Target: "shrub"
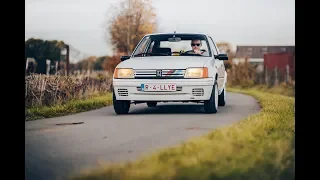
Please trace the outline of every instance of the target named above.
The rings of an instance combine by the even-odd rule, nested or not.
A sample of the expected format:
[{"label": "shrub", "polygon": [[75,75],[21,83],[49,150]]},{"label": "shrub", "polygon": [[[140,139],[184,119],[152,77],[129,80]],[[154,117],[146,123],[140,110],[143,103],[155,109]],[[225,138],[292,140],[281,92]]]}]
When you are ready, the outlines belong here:
[{"label": "shrub", "polygon": [[246,61],[247,62],[237,64],[233,64],[231,68],[227,70],[228,72],[228,84],[232,86],[251,87],[255,84],[256,72],[256,71],[255,67]]},{"label": "shrub", "polygon": [[257,86],[268,86],[268,88],[276,87],[283,88],[287,88],[294,89],[295,83],[290,77],[285,77],[284,73],[281,74],[279,70],[277,71],[278,73],[277,77],[275,77],[275,72],[277,69],[270,70],[266,71],[259,68],[260,69],[258,72],[258,65],[250,64],[249,62],[245,61],[245,62],[237,64],[232,64],[231,68],[227,69],[228,76],[227,81],[228,85],[230,86],[234,86],[244,88],[249,88]]}]

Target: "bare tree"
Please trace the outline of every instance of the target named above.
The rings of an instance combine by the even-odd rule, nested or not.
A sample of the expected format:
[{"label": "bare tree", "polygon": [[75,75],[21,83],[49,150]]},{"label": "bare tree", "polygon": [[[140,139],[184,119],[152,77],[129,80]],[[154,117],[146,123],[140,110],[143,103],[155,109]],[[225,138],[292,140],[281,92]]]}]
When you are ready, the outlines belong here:
[{"label": "bare tree", "polygon": [[154,13],[154,9],[151,4],[151,0],[125,0],[119,3],[119,7],[111,6],[112,10],[110,11],[112,15],[110,20],[107,25],[107,31],[110,35],[111,43],[116,53],[124,53],[131,54],[134,48],[140,40],[145,34],[152,33],[156,30],[156,14]]}]

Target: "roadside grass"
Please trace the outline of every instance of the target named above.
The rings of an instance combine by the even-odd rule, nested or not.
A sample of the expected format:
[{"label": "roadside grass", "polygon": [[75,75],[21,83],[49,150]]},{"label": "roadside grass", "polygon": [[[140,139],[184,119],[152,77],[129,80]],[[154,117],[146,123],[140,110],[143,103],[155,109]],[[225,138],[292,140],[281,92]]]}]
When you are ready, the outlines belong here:
[{"label": "roadside grass", "polygon": [[44,118],[48,118],[61,116],[71,114],[87,111],[100,108],[108,105],[112,104],[112,93],[105,93],[105,94],[93,96],[85,99],[73,100],[67,102],[63,104],[60,104],[49,106],[32,107],[25,110],[25,120],[28,121],[40,119]]},{"label": "roadside grass", "polygon": [[242,89],[229,88],[228,91],[244,93],[256,97],[262,107],[261,111],[227,127],[218,129],[204,136],[193,138],[186,142],[174,147],[168,148],[147,156],[142,157],[136,161],[120,164],[106,164],[71,176],[70,179],[77,180],[100,180],[104,179],[121,180],[158,180],[162,179],[171,180],[183,180],[208,179],[227,180],[232,179],[255,180],[266,180],[295,179],[295,159],[294,98],[273,93],[262,92],[255,89]]},{"label": "roadside grass", "polygon": [[291,85],[279,84],[281,85],[270,87],[269,87],[266,85],[256,85],[252,87],[248,88],[237,86],[233,86],[227,87],[229,91],[229,88],[233,89],[237,91],[237,92],[241,92],[236,90],[254,90],[270,93],[283,95],[293,97],[295,96],[295,88]]}]

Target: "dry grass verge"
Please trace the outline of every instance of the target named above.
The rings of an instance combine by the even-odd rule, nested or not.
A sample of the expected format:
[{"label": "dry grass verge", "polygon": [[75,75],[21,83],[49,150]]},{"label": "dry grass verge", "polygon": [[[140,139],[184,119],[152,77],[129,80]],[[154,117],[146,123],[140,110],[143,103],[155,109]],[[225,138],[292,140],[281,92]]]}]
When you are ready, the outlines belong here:
[{"label": "dry grass verge", "polygon": [[26,92],[25,97],[25,106],[26,110],[25,115],[25,121],[61,116],[95,109],[112,104],[112,97],[110,93],[110,87],[111,79],[104,76],[91,77],[81,76],[75,76],[31,75],[25,77]]}]

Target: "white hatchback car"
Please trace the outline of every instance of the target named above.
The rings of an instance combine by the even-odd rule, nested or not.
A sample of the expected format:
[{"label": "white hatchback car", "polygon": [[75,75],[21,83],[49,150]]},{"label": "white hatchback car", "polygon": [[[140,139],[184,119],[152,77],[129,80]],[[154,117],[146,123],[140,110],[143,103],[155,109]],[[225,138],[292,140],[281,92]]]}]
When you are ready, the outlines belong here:
[{"label": "white hatchback car", "polygon": [[[212,38],[206,34],[186,33],[177,33],[161,33],[145,35],[137,45],[131,56],[121,56],[121,62],[116,67],[113,76],[113,105],[114,109],[117,114],[125,114],[129,112],[130,104],[145,103],[150,107],[156,106],[158,102],[190,102],[203,103],[205,112],[210,113],[216,113],[219,106],[224,106],[226,103],[226,89],[227,75],[223,60],[228,60],[227,55],[220,52]],[[199,42],[201,53],[195,53],[191,46],[192,42]]]}]

